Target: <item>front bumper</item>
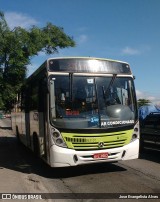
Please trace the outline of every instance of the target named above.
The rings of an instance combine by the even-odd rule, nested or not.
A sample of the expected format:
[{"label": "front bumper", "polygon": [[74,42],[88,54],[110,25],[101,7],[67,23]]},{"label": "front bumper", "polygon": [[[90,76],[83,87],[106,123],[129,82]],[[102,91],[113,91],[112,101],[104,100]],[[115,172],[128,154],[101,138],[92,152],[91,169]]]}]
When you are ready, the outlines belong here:
[{"label": "front bumper", "polygon": [[[51,167],[58,167],[75,166],[84,164],[88,164],[102,162],[113,162],[123,160],[137,159],[139,155],[139,139],[136,139],[136,140],[127,145],[126,145],[122,147],[111,149],[96,150],[88,151],[76,151],[72,149],[70,149],[59,147],[55,145],[51,145],[53,146],[50,148],[50,163],[49,163]],[[108,152],[108,157],[106,160],[105,158],[95,159],[93,157],[94,154],[99,153],[106,153],[104,152]]]},{"label": "front bumper", "polygon": [[[122,147],[111,149],[98,150],[90,151],[76,151],[72,149],[70,149],[59,147],[55,145],[52,145],[50,149],[50,163],[49,163],[51,167],[60,167],[75,166],[85,164],[97,163],[104,162],[113,162],[123,160],[137,159],[139,155],[139,139],[136,139],[136,140]],[[93,155],[99,153],[105,153],[103,152],[108,152],[108,154],[109,154],[107,159],[103,158],[99,159],[95,159],[94,160]]]}]

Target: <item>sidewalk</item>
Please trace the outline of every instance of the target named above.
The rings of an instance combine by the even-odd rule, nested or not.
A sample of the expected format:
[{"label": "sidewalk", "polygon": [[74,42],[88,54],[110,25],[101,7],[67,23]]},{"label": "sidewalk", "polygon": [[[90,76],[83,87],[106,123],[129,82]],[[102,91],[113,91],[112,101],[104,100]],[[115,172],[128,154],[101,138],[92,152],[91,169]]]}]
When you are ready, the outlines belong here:
[{"label": "sidewalk", "polygon": [[11,192],[11,193],[16,192],[14,193],[21,192],[21,193],[25,192],[26,188],[26,187],[23,186],[23,182],[22,181],[24,180],[25,176],[23,173],[19,172],[18,171],[19,166],[21,166],[18,158],[18,151],[16,151],[17,147],[17,142],[16,137],[12,134],[12,130],[10,129],[11,130],[7,129],[10,128],[9,121],[0,120],[0,180],[0,190],[1,194],[2,192],[6,193]]},{"label": "sidewalk", "polygon": [[18,159],[16,159],[17,155],[16,148],[16,137],[12,135],[12,131],[7,129],[9,127],[2,121],[0,121],[0,166],[0,193],[15,193],[19,192],[20,193],[24,193],[26,192],[26,188],[24,185],[25,174],[18,172],[18,163]]},{"label": "sidewalk", "polygon": [[[7,193],[27,193],[43,193],[47,192],[44,187],[39,178],[40,177],[36,175],[31,172],[31,166],[27,163],[26,159],[30,157],[22,146],[17,145],[17,140],[10,127],[11,122],[7,120],[3,120],[0,120],[0,194]],[[32,201],[34,200],[28,199],[24,200],[27,201]],[[6,202],[11,200],[0,200]],[[13,200],[16,201],[21,201],[19,200]]]}]

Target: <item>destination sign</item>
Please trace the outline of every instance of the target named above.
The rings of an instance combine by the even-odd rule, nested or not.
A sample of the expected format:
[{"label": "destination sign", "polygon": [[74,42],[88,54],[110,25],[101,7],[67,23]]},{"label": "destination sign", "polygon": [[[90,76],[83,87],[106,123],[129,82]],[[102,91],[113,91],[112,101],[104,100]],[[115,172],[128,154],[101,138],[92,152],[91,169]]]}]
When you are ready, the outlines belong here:
[{"label": "destination sign", "polygon": [[48,62],[49,67],[49,71],[56,72],[70,72],[93,73],[99,73],[118,74],[131,74],[131,70],[130,69],[129,64],[121,62],[101,59],[75,58],[66,58],[64,59],[50,59]]}]

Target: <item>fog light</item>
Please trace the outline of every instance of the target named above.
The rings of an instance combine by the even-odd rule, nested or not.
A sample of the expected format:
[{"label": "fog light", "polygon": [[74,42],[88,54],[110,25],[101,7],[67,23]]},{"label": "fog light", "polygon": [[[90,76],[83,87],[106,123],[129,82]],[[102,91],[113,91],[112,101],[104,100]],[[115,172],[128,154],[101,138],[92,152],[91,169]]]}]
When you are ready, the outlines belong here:
[{"label": "fog light", "polygon": [[75,155],[74,154],[73,159],[75,163],[79,160],[78,159],[77,155]]},{"label": "fog light", "polygon": [[132,139],[136,139],[137,138],[137,134],[133,134],[132,137]]}]

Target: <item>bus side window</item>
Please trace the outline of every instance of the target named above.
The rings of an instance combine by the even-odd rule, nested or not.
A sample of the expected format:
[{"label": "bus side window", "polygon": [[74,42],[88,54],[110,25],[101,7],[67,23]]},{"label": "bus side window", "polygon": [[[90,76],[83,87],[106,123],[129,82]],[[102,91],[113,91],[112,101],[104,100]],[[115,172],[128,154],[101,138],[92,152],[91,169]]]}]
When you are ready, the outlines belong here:
[{"label": "bus side window", "polygon": [[31,94],[31,101],[30,110],[34,110],[38,111],[38,85],[36,85],[32,87]]},{"label": "bus side window", "polygon": [[26,97],[25,90],[22,90],[21,95],[21,105],[20,103],[21,107],[21,111],[23,111],[25,109],[26,101]]}]

